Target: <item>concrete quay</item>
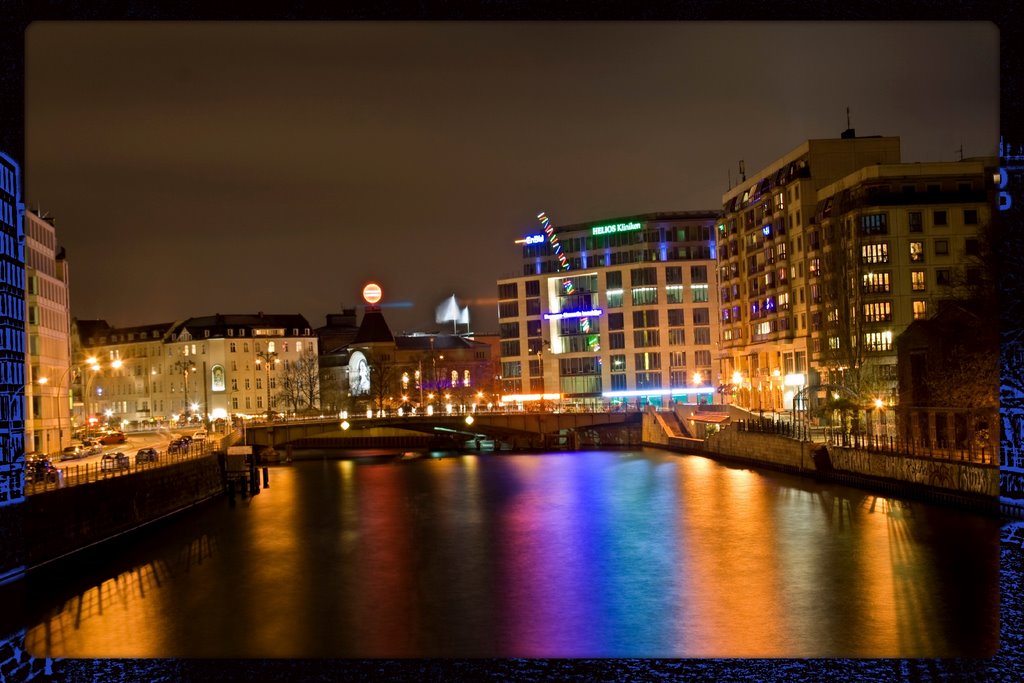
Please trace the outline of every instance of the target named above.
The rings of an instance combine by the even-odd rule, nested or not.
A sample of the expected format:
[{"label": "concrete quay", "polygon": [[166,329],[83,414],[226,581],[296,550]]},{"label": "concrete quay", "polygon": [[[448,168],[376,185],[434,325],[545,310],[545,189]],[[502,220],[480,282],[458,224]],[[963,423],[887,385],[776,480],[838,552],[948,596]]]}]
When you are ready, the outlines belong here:
[{"label": "concrete quay", "polygon": [[[1000,470],[998,465],[840,447],[770,433],[743,431],[732,425],[716,430],[707,430],[703,439],[690,436],[697,431],[686,406],[676,406],[673,411],[657,411],[650,409],[645,412],[642,429],[642,444],[683,453],[707,456],[719,460],[755,465],[898,496],[956,505],[989,514],[1000,515]],[[704,419],[713,422],[726,422],[726,414],[722,412],[720,420],[709,419],[709,413],[702,412]]]}]

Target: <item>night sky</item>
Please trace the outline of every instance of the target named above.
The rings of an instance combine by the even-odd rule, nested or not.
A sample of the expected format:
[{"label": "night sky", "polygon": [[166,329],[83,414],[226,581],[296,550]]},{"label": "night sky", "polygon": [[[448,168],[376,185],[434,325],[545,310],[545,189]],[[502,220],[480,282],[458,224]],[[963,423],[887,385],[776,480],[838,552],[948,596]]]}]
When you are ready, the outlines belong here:
[{"label": "night sky", "polygon": [[360,304],[359,291],[371,278],[383,286],[386,317],[394,331],[449,329],[434,322],[434,309],[449,295],[470,306],[474,331],[496,332],[496,278],[521,274],[515,239],[538,229],[536,213],[546,211],[555,226],[660,211],[717,209],[741,158],[751,174],[809,138],[836,138],[847,126],[846,107],[858,135],[900,135],[904,161],[949,161],[997,153],[999,134],[999,30],[990,23],[546,23],[363,23],[37,22],[25,34],[25,205],[54,217],[71,269],[72,315],[128,326],[220,313],[302,313],[316,328],[328,313]]}]

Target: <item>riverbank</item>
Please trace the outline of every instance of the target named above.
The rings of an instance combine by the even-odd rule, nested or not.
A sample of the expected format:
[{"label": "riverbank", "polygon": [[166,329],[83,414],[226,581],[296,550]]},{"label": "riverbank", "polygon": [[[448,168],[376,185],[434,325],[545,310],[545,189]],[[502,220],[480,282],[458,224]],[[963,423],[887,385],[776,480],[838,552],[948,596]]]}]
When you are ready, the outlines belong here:
[{"label": "riverbank", "polygon": [[689,454],[702,455],[716,459],[765,467],[880,492],[884,494],[955,505],[991,515],[1001,515],[999,496],[1000,486],[998,465],[928,458],[907,454],[882,453],[800,440],[771,433],[742,431],[733,425],[699,439],[669,433],[671,423],[653,410],[644,414],[643,445]]}]

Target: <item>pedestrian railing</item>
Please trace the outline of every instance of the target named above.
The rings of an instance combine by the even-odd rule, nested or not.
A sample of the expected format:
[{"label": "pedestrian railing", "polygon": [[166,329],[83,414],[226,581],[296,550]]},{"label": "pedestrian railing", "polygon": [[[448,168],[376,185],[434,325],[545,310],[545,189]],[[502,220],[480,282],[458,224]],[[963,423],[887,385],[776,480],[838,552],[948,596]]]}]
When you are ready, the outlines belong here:
[{"label": "pedestrian railing", "polygon": [[848,448],[893,455],[906,455],[936,459],[993,464],[997,455],[991,449],[973,444],[965,443],[959,445],[946,443],[932,443],[921,440],[908,440],[882,435],[871,435],[846,431],[830,427],[812,427],[784,420],[765,418],[755,418],[750,420],[737,420],[732,423],[738,431],[779,435],[806,441],[822,442],[832,446]]},{"label": "pedestrian railing", "polygon": [[125,453],[127,462],[126,466],[118,466],[117,460],[113,459],[94,463],[72,464],[68,461],[56,463],[57,477],[42,477],[38,480],[26,481],[24,491],[26,495],[31,495],[73,486],[91,483],[133,474],[172,464],[203,457],[220,448],[221,439],[208,439],[200,442],[193,442],[184,448],[172,451],[157,449],[157,457],[155,461],[136,462],[136,455]]}]

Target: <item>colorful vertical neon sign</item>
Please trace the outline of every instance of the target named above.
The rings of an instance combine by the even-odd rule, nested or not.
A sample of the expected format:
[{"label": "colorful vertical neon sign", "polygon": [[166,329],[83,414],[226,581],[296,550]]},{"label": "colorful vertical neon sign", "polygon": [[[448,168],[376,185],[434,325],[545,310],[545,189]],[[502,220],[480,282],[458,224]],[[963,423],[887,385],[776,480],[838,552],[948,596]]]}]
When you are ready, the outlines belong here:
[{"label": "colorful vertical neon sign", "polygon": [[[541,223],[545,234],[548,236],[548,240],[559,261],[561,268],[566,271],[570,270],[570,266],[564,254],[556,233],[551,225],[550,220],[542,210],[537,216]],[[562,284],[566,294],[569,295],[573,293],[574,287],[570,278],[565,278]]]}]

